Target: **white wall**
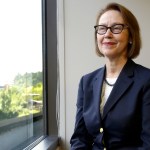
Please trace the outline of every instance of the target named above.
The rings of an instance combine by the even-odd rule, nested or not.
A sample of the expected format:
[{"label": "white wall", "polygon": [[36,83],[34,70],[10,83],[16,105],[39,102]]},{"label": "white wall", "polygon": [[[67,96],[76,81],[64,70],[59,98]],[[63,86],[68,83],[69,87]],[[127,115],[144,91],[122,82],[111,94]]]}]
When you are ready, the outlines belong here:
[{"label": "white wall", "polygon": [[[78,86],[79,81],[82,75],[94,70],[104,65],[104,61],[103,58],[99,58],[95,53],[94,38],[94,28],[96,17],[98,10],[102,8],[106,3],[114,1],[108,0],[58,0],[58,46],[59,52],[60,74],[60,132],[59,132],[63,142],[64,142],[65,150],[69,149],[69,141],[71,136],[73,132],[75,119],[76,107],[76,102]],[[150,54],[149,41],[149,31],[150,23],[149,19],[150,13],[150,0],[125,0],[123,1],[117,0],[114,2],[118,2],[129,8],[135,15],[137,18],[141,27],[142,32],[142,36],[143,46],[141,51],[141,55],[135,61],[143,65],[148,67],[150,66],[150,62],[149,58]]]}]

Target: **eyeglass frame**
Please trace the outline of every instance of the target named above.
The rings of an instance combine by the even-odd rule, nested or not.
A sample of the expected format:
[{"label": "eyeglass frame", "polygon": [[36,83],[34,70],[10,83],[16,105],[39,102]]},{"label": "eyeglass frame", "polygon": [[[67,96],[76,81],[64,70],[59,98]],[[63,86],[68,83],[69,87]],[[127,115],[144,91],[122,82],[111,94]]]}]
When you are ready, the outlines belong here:
[{"label": "eyeglass frame", "polygon": [[[125,29],[129,28],[128,25],[124,24],[115,24],[113,25],[109,27],[108,27],[104,25],[95,25],[94,27],[97,34],[104,35],[107,31],[109,28],[110,30],[113,34],[119,34]],[[113,31],[113,27],[117,25],[121,25],[122,26],[122,30],[120,32],[114,33]],[[101,34],[97,32],[99,31],[95,29],[100,26],[105,27],[106,28],[106,32],[105,32]]]}]

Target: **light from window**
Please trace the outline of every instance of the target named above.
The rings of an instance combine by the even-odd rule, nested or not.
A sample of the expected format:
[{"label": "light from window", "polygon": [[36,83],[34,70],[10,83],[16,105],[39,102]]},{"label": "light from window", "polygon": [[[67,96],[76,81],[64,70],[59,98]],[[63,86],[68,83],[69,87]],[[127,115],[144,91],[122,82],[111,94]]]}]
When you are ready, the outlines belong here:
[{"label": "light from window", "polygon": [[24,148],[43,135],[44,131],[42,110],[43,106],[43,99],[42,62],[42,37],[41,4],[41,0],[5,0],[0,2],[0,18],[1,22],[0,27],[0,42],[1,40],[0,49],[0,113],[0,149],[5,150],[15,150]]}]

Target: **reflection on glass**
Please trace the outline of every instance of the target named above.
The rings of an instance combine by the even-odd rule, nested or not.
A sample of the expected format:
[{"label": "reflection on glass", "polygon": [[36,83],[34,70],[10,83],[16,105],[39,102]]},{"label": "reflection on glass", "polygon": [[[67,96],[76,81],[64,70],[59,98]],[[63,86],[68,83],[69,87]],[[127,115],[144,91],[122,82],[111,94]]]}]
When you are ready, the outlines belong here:
[{"label": "reflection on glass", "polygon": [[1,40],[0,49],[1,49],[0,56],[0,66],[1,70],[0,81],[0,143],[0,148],[3,150],[15,150],[24,148],[36,140],[43,135],[43,117],[42,113],[43,105],[43,97],[42,64],[42,39],[41,6],[41,0],[7,0],[0,2],[0,16],[1,20],[0,31],[0,42]]}]

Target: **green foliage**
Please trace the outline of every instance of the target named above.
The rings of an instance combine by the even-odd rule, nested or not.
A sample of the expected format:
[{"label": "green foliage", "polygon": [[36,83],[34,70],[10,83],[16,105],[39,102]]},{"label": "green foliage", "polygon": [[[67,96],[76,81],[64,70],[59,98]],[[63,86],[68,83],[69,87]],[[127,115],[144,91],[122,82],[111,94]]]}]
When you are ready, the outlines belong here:
[{"label": "green foliage", "polygon": [[43,89],[42,80],[42,73],[40,72],[36,72],[38,73],[27,73],[23,75],[18,74],[15,78],[14,80],[14,84],[10,86],[6,86],[5,88],[0,90],[0,120],[5,119],[11,118],[24,115],[31,113],[32,108],[29,103],[29,99],[30,100],[42,101],[43,97],[42,96]]},{"label": "green foliage", "polygon": [[19,85],[27,87],[32,86],[34,86],[41,82],[42,84],[42,80],[43,76],[42,78],[42,72],[38,72],[34,73],[26,73],[23,75],[19,74],[15,77],[14,82],[15,85],[18,85],[21,86]]},{"label": "green foliage", "polygon": [[35,93],[35,96],[33,96],[34,98],[32,99],[37,100],[41,100],[44,98],[42,96],[44,95],[42,94],[43,90],[42,91],[43,87],[42,82],[40,82],[38,83],[34,86],[32,88],[32,93]]}]

